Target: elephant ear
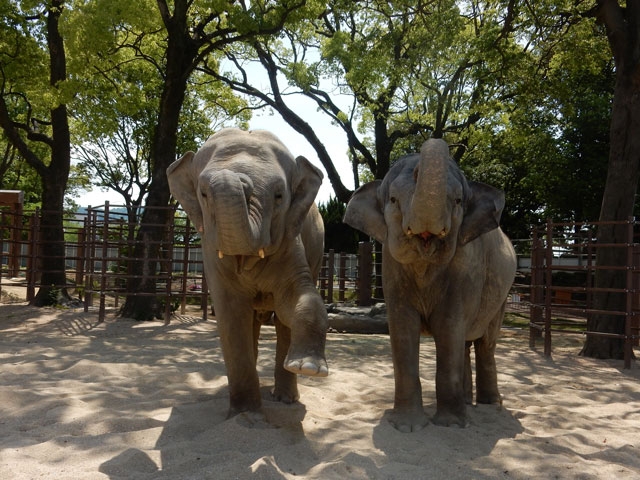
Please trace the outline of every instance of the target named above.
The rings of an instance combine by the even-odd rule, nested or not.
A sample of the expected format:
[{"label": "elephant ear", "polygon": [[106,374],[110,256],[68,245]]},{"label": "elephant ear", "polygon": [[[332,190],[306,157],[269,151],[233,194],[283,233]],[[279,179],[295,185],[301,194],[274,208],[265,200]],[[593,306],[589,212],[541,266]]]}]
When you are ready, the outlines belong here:
[{"label": "elephant ear", "polygon": [[468,184],[471,191],[471,194],[467,201],[466,209],[460,230],[459,237],[459,244],[463,245],[488,232],[498,227],[503,209],[505,205],[505,198],[504,193],[500,190],[483,183],[470,181]]},{"label": "elephant ear", "polygon": [[285,235],[289,238],[294,238],[300,234],[303,223],[316,197],[322,182],[323,174],[318,168],[313,165],[304,156],[298,156],[295,160],[295,170],[292,177],[291,192],[291,201],[288,213],[288,219]]},{"label": "elephant ear", "polygon": [[172,196],[178,201],[199,232],[202,232],[203,224],[203,216],[197,196],[197,188],[196,177],[193,171],[193,162],[194,152],[189,151],[180,158],[172,163],[166,170],[169,186]]},{"label": "elephant ear", "polygon": [[387,227],[384,218],[383,210],[378,195],[378,189],[383,182],[380,180],[375,180],[364,185],[357,189],[352,196],[347,205],[344,217],[343,222],[363,232],[381,243],[385,242],[387,235]]}]

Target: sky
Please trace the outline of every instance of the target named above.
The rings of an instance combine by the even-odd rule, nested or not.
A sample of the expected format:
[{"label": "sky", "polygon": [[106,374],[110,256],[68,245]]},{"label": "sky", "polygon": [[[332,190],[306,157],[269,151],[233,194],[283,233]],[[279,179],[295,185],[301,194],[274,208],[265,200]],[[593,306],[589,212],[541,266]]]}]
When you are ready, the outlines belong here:
[{"label": "sky", "polygon": [[[314,104],[308,99],[298,96],[291,96],[289,102],[290,107],[301,115],[314,129],[319,138],[323,141],[345,186],[350,189],[354,188],[351,166],[347,154],[347,145],[345,133],[338,127],[332,125],[328,116],[317,111]],[[316,200],[321,203],[326,202],[330,196],[335,196],[328,180],[327,175],[314,150],[304,137],[291,128],[277,113],[271,114],[264,112],[256,113],[250,122],[250,129],[264,129],[276,134],[291,152],[293,156],[303,155],[315,165],[323,171],[324,179]],[[123,204],[122,197],[114,191],[104,192],[96,188],[90,192],[85,193],[75,200],[80,207],[103,205],[107,201],[114,206]]]}]

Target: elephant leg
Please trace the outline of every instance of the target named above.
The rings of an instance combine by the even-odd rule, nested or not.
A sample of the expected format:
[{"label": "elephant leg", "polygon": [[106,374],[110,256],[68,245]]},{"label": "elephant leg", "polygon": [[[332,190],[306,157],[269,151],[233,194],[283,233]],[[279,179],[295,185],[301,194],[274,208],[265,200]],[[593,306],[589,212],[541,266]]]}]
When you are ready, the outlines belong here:
[{"label": "elephant leg", "polygon": [[328,368],[324,353],[327,327],[328,323],[326,310],[323,300],[313,286],[309,288],[299,290],[293,289],[292,301],[275,302],[278,307],[276,314],[282,323],[291,329],[291,339],[289,349],[284,362],[284,368],[292,373],[313,376],[324,377],[328,375]]},{"label": "elephant leg", "polygon": [[254,311],[253,328],[253,342],[254,364],[254,368],[257,368],[258,348],[258,343],[260,335],[260,332],[262,324],[261,320],[260,320],[258,312]]},{"label": "elephant leg", "polygon": [[473,402],[473,385],[472,372],[470,358],[470,352],[471,342],[465,342],[465,356],[464,379],[464,387],[465,403],[470,406]]},{"label": "elephant leg", "polygon": [[496,341],[498,336],[504,313],[504,305],[493,320],[484,336],[474,342],[476,358],[476,399],[477,403],[502,405],[502,399],[498,389],[497,372],[495,357]]},{"label": "elephant leg", "polygon": [[281,322],[277,316],[274,316],[274,320],[277,338],[276,349],[276,360],[274,376],[275,380],[275,386],[271,393],[274,399],[286,403],[293,403],[299,399],[299,395],[297,385],[297,375],[285,369],[284,364],[291,342],[291,330]]},{"label": "elephant leg", "polygon": [[462,328],[455,328],[455,322],[446,321],[442,322],[444,327],[433,333],[436,345],[436,386],[437,412],[433,419],[434,424],[445,426],[456,425],[463,427],[467,426],[466,408],[464,387],[465,365],[465,342]]},{"label": "elephant leg", "polygon": [[259,380],[256,369],[256,340],[254,318],[254,313],[249,301],[226,302],[217,302],[217,322],[227,374],[229,386],[230,402],[229,417],[245,411],[255,411],[261,409],[261,399],[259,387]]},{"label": "elephant leg", "polygon": [[419,354],[421,327],[419,313],[409,308],[394,305],[388,302],[389,320],[389,326],[394,372],[395,389],[394,406],[390,421],[395,428],[402,432],[419,431],[427,424],[429,420],[423,409],[421,382],[419,376]]}]

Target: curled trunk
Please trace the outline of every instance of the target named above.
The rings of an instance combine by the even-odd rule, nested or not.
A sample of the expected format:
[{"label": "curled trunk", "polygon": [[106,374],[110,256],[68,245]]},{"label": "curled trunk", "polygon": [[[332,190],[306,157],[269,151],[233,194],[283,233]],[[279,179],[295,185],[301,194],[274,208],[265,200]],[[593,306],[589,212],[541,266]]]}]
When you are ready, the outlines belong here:
[{"label": "curled trunk", "polygon": [[261,227],[262,220],[261,213],[250,201],[253,188],[253,183],[248,176],[226,170],[216,173],[211,182],[210,187],[211,192],[216,235],[215,242],[219,251],[227,255],[256,255],[260,248],[265,246],[262,236]]}]

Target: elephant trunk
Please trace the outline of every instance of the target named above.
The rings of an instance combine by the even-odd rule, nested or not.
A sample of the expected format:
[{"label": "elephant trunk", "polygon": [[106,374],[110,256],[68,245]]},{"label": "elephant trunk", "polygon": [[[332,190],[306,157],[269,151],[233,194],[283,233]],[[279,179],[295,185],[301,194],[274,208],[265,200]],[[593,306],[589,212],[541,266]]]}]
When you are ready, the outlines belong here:
[{"label": "elephant trunk", "polygon": [[246,175],[225,169],[214,174],[210,180],[209,191],[212,196],[213,214],[213,219],[215,223],[215,244],[220,254],[231,255],[258,255],[264,246],[261,232],[262,222],[261,214],[256,208],[252,208],[250,200],[253,190],[253,181]]},{"label": "elephant trunk", "polygon": [[421,149],[419,162],[414,173],[416,185],[409,213],[404,220],[403,225],[405,232],[410,235],[414,234],[426,237],[434,235],[444,238],[451,228],[451,213],[448,198],[449,154],[448,145],[442,139],[430,139],[424,143]]}]

